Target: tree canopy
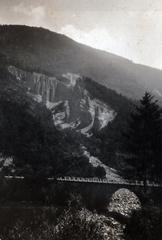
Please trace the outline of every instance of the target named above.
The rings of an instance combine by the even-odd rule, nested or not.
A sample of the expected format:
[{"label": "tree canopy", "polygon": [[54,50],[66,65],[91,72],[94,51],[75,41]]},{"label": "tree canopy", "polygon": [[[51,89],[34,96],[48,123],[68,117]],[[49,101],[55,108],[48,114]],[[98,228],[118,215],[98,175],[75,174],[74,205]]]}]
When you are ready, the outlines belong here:
[{"label": "tree canopy", "polygon": [[162,111],[157,102],[150,93],[146,92],[142,99],[140,101],[139,105],[136,106],[135,111],[131,114],[129,122],[129,126],[127,131],[125,134],[125,149],[128,155],[127,156],[128,163],[133,167],[131,174],[131,176],[137,177],[144,180],[149,179],[159,179],[161,174],[162,166]]}]

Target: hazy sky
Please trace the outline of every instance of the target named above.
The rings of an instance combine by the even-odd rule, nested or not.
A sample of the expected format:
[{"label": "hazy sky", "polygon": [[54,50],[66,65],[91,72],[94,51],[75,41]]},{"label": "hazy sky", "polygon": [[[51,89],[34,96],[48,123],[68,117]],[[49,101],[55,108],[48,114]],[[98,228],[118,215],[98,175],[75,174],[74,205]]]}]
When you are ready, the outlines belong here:
[{"label": "hazy sky", "polygon": [[76,40],[96,48],[102,49],[125,57],[131,59],[136,62],[162,69],[162,0],[0,0],[0,24],[22,24],[45,27],[55,31],[63,33]]}]

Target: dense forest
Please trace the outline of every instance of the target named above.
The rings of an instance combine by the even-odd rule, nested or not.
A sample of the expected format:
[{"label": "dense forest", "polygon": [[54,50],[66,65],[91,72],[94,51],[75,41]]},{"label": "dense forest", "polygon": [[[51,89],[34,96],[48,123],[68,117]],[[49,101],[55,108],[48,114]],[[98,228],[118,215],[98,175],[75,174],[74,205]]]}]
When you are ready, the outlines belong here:
[{"label": "dense forest", "polygon": [[[17,90],[7,89],[0,92],[0,130],[1,138],[0,142],[1,154],[2,159],[1,163],[2,165],[6,158],[13,158],[13,163],[11,167],[13,168],[15,174],[37,176],[37,175],[44,176],[72,175],[77,176],[94,176],[98,171],[89,164],[89,160],[84,157],[77,142],[73,140],[71,136],[67,133],[63,134],[56,129],[53,123],[51,112],[41,105],[35,102],[24,93]],[[6,166],[3,171],[7,171]]]}]

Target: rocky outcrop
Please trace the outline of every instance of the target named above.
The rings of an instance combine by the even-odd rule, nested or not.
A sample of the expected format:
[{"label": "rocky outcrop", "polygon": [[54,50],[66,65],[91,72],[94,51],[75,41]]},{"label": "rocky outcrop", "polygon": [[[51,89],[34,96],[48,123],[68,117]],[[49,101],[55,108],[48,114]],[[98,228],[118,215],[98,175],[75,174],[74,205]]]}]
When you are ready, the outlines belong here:
[{"label": "rocky outcrop", "polygon": [[98,99],[97,99],[90,95],[85,86],[84,82],[86,79],[76,74],[68,73],[61,76],[54,77],[39,73],[35,72],[28,72],[17,68],[11,65],[8,69],[11,74],[15,76],[17,80],[21,83],[26,90],[28,94],[32,96],[35,100],[44,104],[52,111],[54,123],[57,127],[62,129],[69,128],[75,129],[86,135],[90,135],[93,128],[99,130],[103,128],[116,117],[116,112],[109,106],[105,103]]}]

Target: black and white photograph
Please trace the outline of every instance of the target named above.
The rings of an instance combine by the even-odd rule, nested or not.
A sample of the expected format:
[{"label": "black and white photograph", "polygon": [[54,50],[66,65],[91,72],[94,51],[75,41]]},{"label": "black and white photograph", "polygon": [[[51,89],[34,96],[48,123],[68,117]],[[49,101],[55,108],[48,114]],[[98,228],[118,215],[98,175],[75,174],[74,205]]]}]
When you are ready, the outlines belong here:
[{"label": "black and white photograph", "polygon": [[0,240],[162,240],[162,0],[4,0],[0,0]]}]

